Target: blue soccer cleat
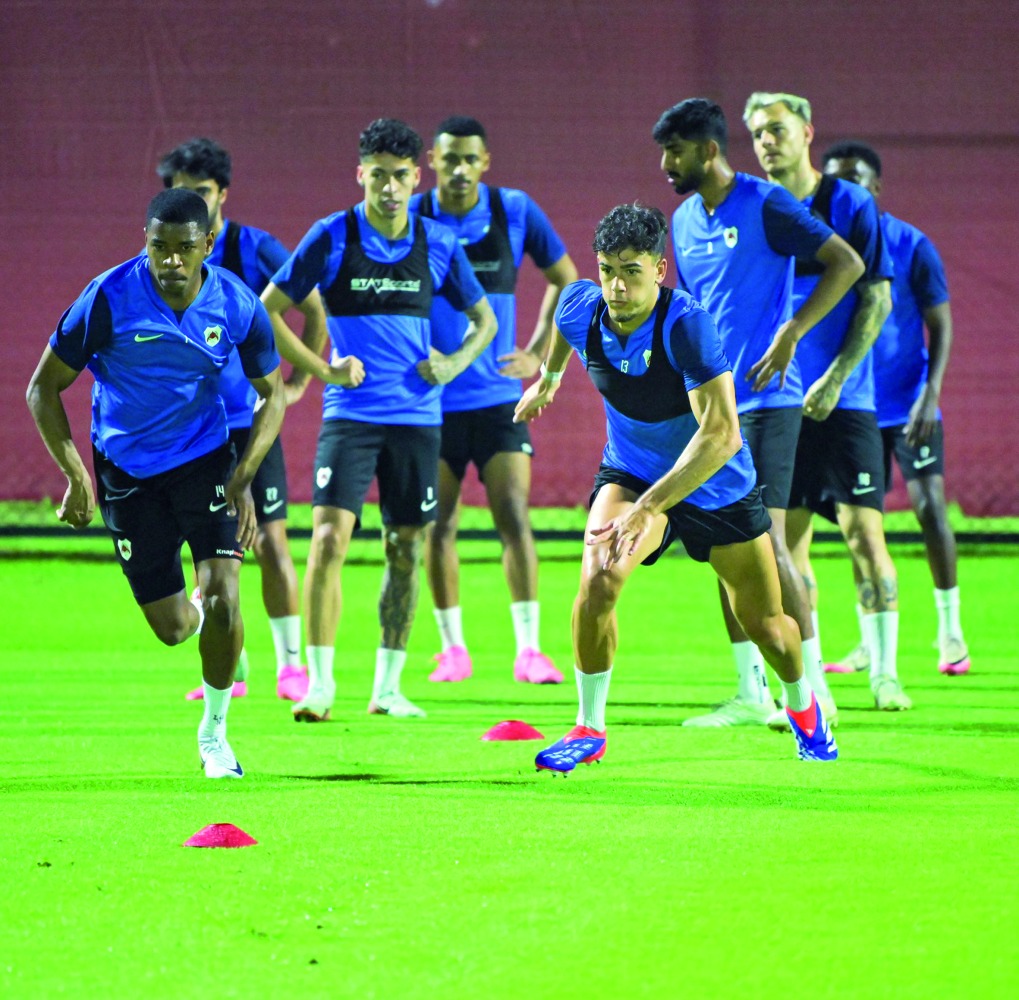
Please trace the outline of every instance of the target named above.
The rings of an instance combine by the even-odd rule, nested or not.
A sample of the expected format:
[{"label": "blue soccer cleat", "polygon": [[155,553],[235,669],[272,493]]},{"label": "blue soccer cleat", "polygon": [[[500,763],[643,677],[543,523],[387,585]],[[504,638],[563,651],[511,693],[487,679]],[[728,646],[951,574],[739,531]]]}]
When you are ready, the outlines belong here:
[{"label": "blue soccer cleat", "polygon": [[535,764],[537,770],[547,770],[565,775],[572,771],[578,763],[590,764],[599,761],[604,755],[606,748],[606,733],[579,725],[573,728],[560,740],[537,754]]},{"label": "blue soccer cleat", "polygon": [[787,707],[786,711],[797,746],[798,757],[802,760],[813,761],[835,761],[838,757],[838,750],[835,740],[815,697],[812,693],[811,706],[801,712],[794,712]]}]

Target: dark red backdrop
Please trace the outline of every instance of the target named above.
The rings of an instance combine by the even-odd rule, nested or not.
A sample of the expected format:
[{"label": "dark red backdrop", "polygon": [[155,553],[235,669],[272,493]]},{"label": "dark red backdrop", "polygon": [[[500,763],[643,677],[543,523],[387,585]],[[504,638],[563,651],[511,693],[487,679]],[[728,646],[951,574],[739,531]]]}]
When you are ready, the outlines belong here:
[{"label": "dark red backdrop", "polygon": [[[494,182],[527,189],[547,210],[585,275],[593,275],[588,247],[594,222],[615,203],[640,197],[671,212],[676,198],[663,180],[649,130],[661,109],[687,96],[710,96],[724,104],[733,125],[732,161],[741,169],[757,170],[739,116],[752,89],[789,89],[813,100],[819,145],[849,134],[874,141],[886,159],[885,207],[924,228],[938,244],[949,271],[957,338],[944,401],[948,428],[949,492],[972,514],[1019,513],[1019,475],[1012,451],[1019,440],[1019,416],[1012,402],[1019,366],[1013,338],[1018,216],[1012,191],[1019,108],[1014,98],[1017,67],[1010,0],[967,5],[942,2],[658,2],[628,5],[559,0],[379,0],[368,3],[138,2],[7,0],[0,12],[0,143],[0,257],[5,289],[1,498],[59,496],[64,484],[39,442],[23,402],[24,385],[58,316],[92,276],[130,256],[140,245],[143,208],[158,186],[153,171],[158,154],[191,134],[211,134],[231,150],[236,166],[230,213],[295,244],[312,220],[355,201],[356,134],[372,117],[402,117],[426,134],[449,113],[475,114],[490,129]],[[535,503],[551,505],[582,503],[602,444],[602,410],[577,367],[559,403],[536,427]],[[311,399],[289,413],[284,431],[294,497],[307,500],[318,410]],[[542,289],[532,268],[521,280],[521,327],[528,330]],[[87,443],[87,375],[68,399],[80,445]]]}]

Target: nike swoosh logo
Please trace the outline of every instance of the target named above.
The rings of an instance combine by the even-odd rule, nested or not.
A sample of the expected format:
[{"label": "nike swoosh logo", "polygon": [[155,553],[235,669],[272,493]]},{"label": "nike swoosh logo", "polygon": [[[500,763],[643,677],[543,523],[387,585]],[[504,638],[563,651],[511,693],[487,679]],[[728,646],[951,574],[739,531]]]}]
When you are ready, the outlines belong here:
[{"label": "nike swoosh logo", "polygon": [[684,247],[681,251],[682,256],[687,256],[694,252],[697,247]]},{"label": "nike swoosh logo", "polygon": [[225,507],[226,505],[226,500],[218,504],[210,502],[209,509],[210,512],[215,512]]},{"label": "nike swoosh logo", "polygon": [[930,465],[937,461],[937,456],[931,456],[925,459],[915,460],[912,462],[914,469],[921,469]]},{"label": "nike swoosh logo", "polygon": [[266,515],[272,513],[281,507],[284,501],[283,500],[279,500],[271,504],[267,504],[263,505],[263,511]]},{"label": "nike swoosh logo", "polygon": [[143,336],[136,334],[134,338],[135,342],[141,343],[151,341],[162,338],[164,334],[160,333],[155,335],[147,336]]},{"label": "nike swoosh logo", "polygon": [[876,486],[872,486],[868,487],[855,487],[852,489],[852,493],[854,496],[858,496],[866,494],[872,492],[876,490]]},{"label": "nike swoosh logo", "polygon": [[422,512],[427,512],[431,510],[437,506],[437,499],[434,499],[430,501],[422,501],[420,508]]}]

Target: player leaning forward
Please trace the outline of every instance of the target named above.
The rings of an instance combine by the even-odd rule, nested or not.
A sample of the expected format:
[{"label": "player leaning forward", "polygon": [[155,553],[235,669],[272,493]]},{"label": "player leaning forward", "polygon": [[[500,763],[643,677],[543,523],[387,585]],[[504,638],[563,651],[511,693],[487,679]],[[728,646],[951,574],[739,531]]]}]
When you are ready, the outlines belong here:
[{"label": "player leaning forward", "polygon": [[[226,716],[244,633],[237,594],[242,553],[254,540],[257,523],[249,485],[281,426],[286,404],[271,323],[257,296],[231,274],[203,263],[213,244],[205,201],[190,190],[167,190],[152,200],[145,221],[146,252],[96,277],[62,317],[29,384],[27,400],[43,440],[69,482],[57,517],[75,527],[85,527],[94,515],[96,500],[89,474],[73,441],[61,395],[87,366],[93,375],[91,442],[102,517],[115,542],[117,557],[151,630],[167,645],[179,644],[199,630],[205,711],[198,732],[199,754],[207,777],[242,777],[243,771],[226,739]],[[236,347],[248,379],[264,402],[254,417],[248,443],[235,465],[229,443],[226,413],[219,396],[220,376]],[[190,545],[203,598],[202,611],[188,601],[179,555],[184,540]]]},{"label": "player leaning forward", "polygon": [[535,758],[538,768],[568,773],[578,763],[600,759],[606,749],[605,706],[618,638],[615,605],[626,579],[639,563],[653,563],[678,537],[694,560],[710,563],[725,588],[737,620],[781,679],[800,758],[831,761],[838,756],[835,742],[802,669],[801,643],[795,621],[783,612],[777,568],[768,533],[769,519],[760,495],[749,450],[740,433],[732,374],[712,319],[684,292],[665,288],[667,223],[660,211],[633,205],[615,207],[597,226],[594,243],[602,286],[583,280],[565,288],[556,313],[554,338],[542,377],[528,389],[517,408],[518,419],[533,419],[554,399],[572,349],[581,355],[593,382],[605,400],[608,438],[593,489],[579,591],[573,610],[573,640],[580,705],[575,728]]}]

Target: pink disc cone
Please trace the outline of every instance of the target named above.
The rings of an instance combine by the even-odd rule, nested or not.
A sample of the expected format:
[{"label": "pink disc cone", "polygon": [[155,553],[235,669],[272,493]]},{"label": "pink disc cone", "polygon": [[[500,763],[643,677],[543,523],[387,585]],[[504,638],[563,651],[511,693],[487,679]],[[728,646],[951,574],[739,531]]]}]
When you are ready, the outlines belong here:
[{"label": "pink disc cone", "polygon": [[236,848],[256,845],[257,841],[235,825],[227,823],[210,824],[201,829],[186,841],[182,846],[189,847],[212,848]]},{"label": "pink disc cone", "polygon": [[508,720],[495,725],[480,738],[485,741],[510,741],[539,740],[544,739],[543,734],[533,727],[525,722],[517,720]]}]

